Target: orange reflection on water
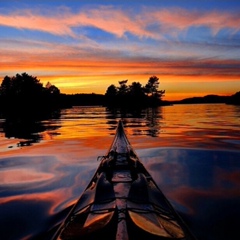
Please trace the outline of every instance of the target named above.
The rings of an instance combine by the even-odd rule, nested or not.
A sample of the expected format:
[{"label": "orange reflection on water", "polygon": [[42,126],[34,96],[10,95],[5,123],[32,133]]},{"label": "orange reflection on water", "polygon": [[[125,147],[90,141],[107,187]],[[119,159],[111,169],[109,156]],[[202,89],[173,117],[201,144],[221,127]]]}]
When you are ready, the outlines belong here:
[{"label": "orange reflection on water", "polygon": [[7,204],[11,202],[18,201],[23,202],[27,201],[36,202],[36,201],[40,203],[41,202],[45,202],[52,206],[50,207],[49,212],[47,213],[52,214],[56,212],[55,210],[59,205],[62,201],[66,195],[71,194],[70,189],[58,189],[48,192],[44,192],[27,194],[11,196],[1,198],[0,201],[1,204]]},{"label": "orange reflection on water", "polygon": [[54,176],[53,174],[49,173],[37,172],[33,169],[9,169],[11,170],[3,171],[1,173],[0,178],[1,186],[2,184],[7,185],[16,184],[16,185],[25,183],[38,182],[45,180],[49,180],[53,178]]},{"label": "orange reflection on water", "polygon": [[83,138],[77,138],[77,137],[69,139],[54,139],[53,141],[49,140],[44,140],[39,143],[33,144],[29,147],[20,147],[22,148],[16,146],[9,151],[1,152],[1,158],[10,157],[17,157],[26,156],[30,157],[45,156],[51,156],[56,158],[60,161],[65,162],[79,162],[85,161],[90,158],[95,159],[100,155],[104,155],[110,146],[113,137],[108,135],[109,136],[94,136]]}]

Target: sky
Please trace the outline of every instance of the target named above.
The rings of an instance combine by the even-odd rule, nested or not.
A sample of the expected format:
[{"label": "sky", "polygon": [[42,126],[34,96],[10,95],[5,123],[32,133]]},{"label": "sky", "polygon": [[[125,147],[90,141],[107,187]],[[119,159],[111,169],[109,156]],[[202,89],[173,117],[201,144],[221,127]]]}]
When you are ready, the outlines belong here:
[{"label": "sky", "polygon": [[43,1],[35,0],[0,0],[0,82],[6,76],[14,76],[18,73],[24,72],[37,77],[44,86],[49,82],[59,88],[62,93],[72,94],[79,93],[94,93],[105,94],[108,87],[112,84],[119,87],[119,81],[127,79],[129,85],[133,82],[139,82],[144,86],[151,76],[158,76],[160,83],[159,89],[166,91],[164,100],[179,100],[184,98],[211,94],[224,95],[231,95],[240,90],[240,0],[234,0],[133,0],[129,1],[104,0],[100,1],[62,0]]}]

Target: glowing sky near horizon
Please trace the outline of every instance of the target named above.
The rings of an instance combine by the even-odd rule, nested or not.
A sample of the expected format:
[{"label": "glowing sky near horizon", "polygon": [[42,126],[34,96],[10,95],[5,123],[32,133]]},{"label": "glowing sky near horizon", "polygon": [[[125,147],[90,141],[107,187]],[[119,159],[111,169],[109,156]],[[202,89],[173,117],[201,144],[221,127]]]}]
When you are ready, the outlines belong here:
[{"label": "glowing sky near horizon", "polygon": [[0,0],[0,82],[6,75],[11,76],[25,72],[37,77],[44,85],[49,81],[58,87],[62,93],[104,93],[110,84],[118,85],[118,80],[129,79],[128,84],[139,82],[145,85],[151,75],[157,75],[160,80],[160,89],[166,89],[165,100],[181,99],[186,97],[203,96],[208,94],[231,95],[240,90],[240,0],[203,0],[195,1],[183,0],[113,1],[90,1],[64,0],[42,1],[12,0],[4,1]]}]

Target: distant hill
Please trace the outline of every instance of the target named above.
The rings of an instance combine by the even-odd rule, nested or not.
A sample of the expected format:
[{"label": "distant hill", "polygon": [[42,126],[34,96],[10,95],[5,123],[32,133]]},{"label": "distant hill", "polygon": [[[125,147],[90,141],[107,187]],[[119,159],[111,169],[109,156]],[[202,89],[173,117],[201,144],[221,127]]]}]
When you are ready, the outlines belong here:
[{"label": "distant hill", "polygon": [[240,92],[238,92],[230,96],[209,95],[207,95],[203,97],[197,97],[187,98],[177,101],[171,101],[172,104],[199,104],[216,103],[224,103],[229,104],[240,105]]},{"label": "distant hill", "polygon": [[175,104],[179,103],[184,104],[196,104],[200,103],[198,104],[205,103],[226,103],[227,99],[228,101],[229,96],[225,96],[211,95],[207,95],[203,97],[198,97],[186,98],[178,101],[174,101]]},{"label": "distant hill", "polygon": [[228,104],[239,105],[240,105],[240,90],[238,93],[237,91],[234,95],[230,96],[226,103]]}]

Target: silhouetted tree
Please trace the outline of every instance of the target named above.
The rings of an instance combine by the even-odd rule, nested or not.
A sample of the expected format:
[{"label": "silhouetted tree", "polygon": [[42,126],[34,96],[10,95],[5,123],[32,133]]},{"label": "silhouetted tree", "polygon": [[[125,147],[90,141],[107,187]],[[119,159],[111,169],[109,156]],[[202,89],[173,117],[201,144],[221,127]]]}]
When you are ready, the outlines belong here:
[{"label": "silhouetted tree", "polygon": [[1,84],[0,89],[0,106],[4,111],[20,113],[24,114],[40,112],[40,110],[48,110],[60,106],[60,92],[58,88],[54,85],[48,84],[48,88],[44,88],[42,84],[38,78],[30,75],[26,73],[18,74],[12,77],[5,76]]},{"label": "silhouetted tree", "polygon": [[127,104],[137,107],[144,107],[146,105],[147,101],[147,96],[145,94],[144,89],[140,83],[138,82],[133,82],[129,87],[129,94],[128,92],[129,99],[129,103]]},{"label": "silhouetted tree", "polygon": [[12,80],[9,76],[5,76],[0,87],[0,95],[4,97],[6,97],[6,96],[11,94],[12,90]]},{"label": "silhouetted tree", "polygon": [[151,76],[148,81],[148,82],[145,86],[145,90],[146,94],[150,97],[148,100],[150,105],[159,105],[163,96],[164,96],[165,90],[158,90],[159,86],[159,78],[156,76]]},{"label": "silhouetted tree", "polygon": [[113,85],[111,85],[108,87],[106,92],[105,95],[106,103],[107,101],[108,105],[117,105],[118,97],[118,90],[116,86],[112,84]]},{"label": "silhouetted tree", "polygon": [[128,92],[128,88],[127,84],[126,84],[128,80],[122,80],[124,81],[119,81],[120,87],[118,89],[118,95],[121,96],[126,96],[126,95]]},{"label": "silhouetted tree", "polygon": [[157,97],[161,98],[164,95],[165,91],[166,90],[158,90],[159,84],[160,84],[159,82],[159,78],[156,76],[151,76],[148,81],[148,82],[145,87],[145,90],[148,95],[151,94],[149,95],[153,97]]},{"label": "silhouetted tree", "polygon": [[145,96],[144,92],[144,88],[142,86],[139,82],[133,82],[129,87],[129,91],[130,95],[134,96],[135,97],[141,97]]},{"label": "silhouetted tree", "polygon": [[108,97],[115,97],[117,94],[118,90],[116,86],[112,84],[113,85],[110,85],[107,89],[106,93],[104,94]]},{"label": "silhouetted tree", "polygon": [[51,94],[58,95],[60,94],[60,90],[54,85],[52,85],[49,81],[46,85],[46,87],[47,91]]},{"label": "silhouetted tree", "polygon": [[40,82],[37,78],[27,74],[28,73],[22,73],[21,75],[19,74],[11,78],[7,76],[3,79],[0,89],[0,93],[1,95],[6,97],[11,96],[22,98],[22,97],[26,98],[30,96],[33,97],[40,94],[42,91],[42,85]]},{"label": "silhouetted tree", "polygon": [[13,107],[15,106],[17,107],[29,105],[30,103],[33,105],[37,103],[39,103],[43,90],[42,84],[40,82],[37,78],[27,74],[28,73],[22,73],[21,75],[19,74],[11,78],[7,76],[4,78],[0,87],[0,94],[5,105]]}]

